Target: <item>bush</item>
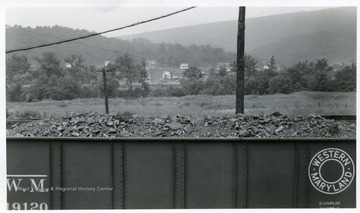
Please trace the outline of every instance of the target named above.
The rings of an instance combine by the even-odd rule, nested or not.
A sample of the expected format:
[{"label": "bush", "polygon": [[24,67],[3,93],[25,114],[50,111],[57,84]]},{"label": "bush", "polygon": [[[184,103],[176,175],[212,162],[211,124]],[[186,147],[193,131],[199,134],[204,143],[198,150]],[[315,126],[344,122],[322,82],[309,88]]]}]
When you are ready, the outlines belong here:
[{"label": "bush", "polygon": [[284,94],[288,94],[292,92],[291,85],[292,87],[291,80],[285,75],[276,75],[270,79],[268,85],[269,83],[268,92],[271,94],[281,93]]},{"label": "bush", "polygon": [[212,95],[223,95],[224,93],[224,86],[221,84],[219,79],[212,78],[208,78],[204,83],[203,90],[202,89],[201,94]]},{"label": "bush", "polygon": [[80,87],[78,83],[70,76],[67,75],[62,78],[60,78],[57,82],[57,87],[54,87],[52,90],[51,98],[54,100],[71,100],[76,98],[79,97],[80,91]]},{"label": "bush", "polygon": [[185,91],[181,88],[175,87],[170,87],[168,90],[169,97],[170,96],[181,97],[186,95]]},{"label": "bush", "polygon": [[336,91],[348,92],[352,91],[356,91],[356,66],[354,63],[350,66],[347,66],[341,70],[336,73],[335,77],[335,81],[334,86]]},{"label": "bush", "polygon": [[163,88],[157,88],[152,90],[151,89],[150,96],[155,97],[163,97],[167,96],[167,91]]},{"label": "bush", "polygon": [[[108,97],[116,97],[118,95],[117,88],[119,87],[119,83],[116,79],[112,78],[107,78],[107,89]],[[96,85],[97,89],[97,90],[99,93],[100,97],[104,97],[104,88],[103,81],[98,81]]]},{"label": "bush", "polygon": [[235,94],[236,92],[236,75],[227,75],[220,79],[220,82],[224,89],[223,94]]},{"label": "bush", "polygon": [[177,87],[173,87],[171,86],[169,87],[164,87],[153,89],[151,90],[150,95],[150,96],[155,97],[165,97],[170,96],[181,97],[186,95],[185,91],[181,88]]},{"label": "bush", "polygon": [[203,90],[204,86],[203,85],[203,81],[198,79],[182,79],[180,82],[183,89],[186,95],[199,95],[201,90]]},{"label": "bush", "polygon": [[22,101],[21,97],[23,92],[22,87],[20,84],[15,84],[17,85],[14,85],[7,87],[6,93],[7,97],[7,100],[13,102],[15,102]]},{"label": "bush", "polygon": [[79,97],[82,98],[93,98],[98,97],[98,94],[99,92],[96,87],[92,86],[82,86],[82,89],[81,87]]},{"label": "bush", "polygon": [[135,88],[133,92],[132,93],[132,97],[137,98],[138,98],[143,96],[143,90],[139,88]]}]

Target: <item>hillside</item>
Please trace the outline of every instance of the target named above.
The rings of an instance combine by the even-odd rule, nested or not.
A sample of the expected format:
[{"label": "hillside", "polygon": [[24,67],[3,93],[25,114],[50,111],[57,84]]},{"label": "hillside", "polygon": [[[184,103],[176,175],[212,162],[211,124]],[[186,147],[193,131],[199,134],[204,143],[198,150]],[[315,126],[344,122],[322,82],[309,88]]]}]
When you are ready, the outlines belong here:
[{"label": "hillside", "polygon": [[[330,63],[343,62],[350,63],[356,60],[356,7],[343,7],[317,11],[286,14],[255,18],[250,18],[246,20],[245,43],[246,52],[261,61],[268,61],[273,54],[278,62],[287,65],[306,60],[314,61],[321,58],[327,58]],[[236,48],[237,20],[231,21],[213,23],[170,29],[120,37],[118,38],[130,40],[134,38],[145,38],[157,43],[163,42],[178,43],[186,46],[194,44],[198,45],[205,44],[209,44],[214,47],[218,47],[223,48],[227,51],[235,52]]]},{"label": "hillside", "polygon": [[[211,66],[219,62],[230,62],[234,60],[234,53],[236,48],[237,20],[199,25],[145,33],[118,38],[110,38],[99,36],[64,44],[26,51],[17,54],[26,54],[32,63],[35,57],[40,57],[43,52],[53,51],[59,59],[74,55],[82,55],[88,65],[101,65],[107,60],[113,61],[120,55],[128,53],[139,59],[155,59],[164,67],[176,67],[181,63],[188,63],[192,66]],[[356,57],[356,7],[344,7],[317,11],[286,14],[246,19],[246,39],[245,44],[246,52],[252,56],[259,62],[259,66],[274,56],[278,64],[287,66],[304,60],[313,61],[323,58],[327,58],[330,64],[341,62],[348,64],[355,61]],[[51,27],[47,26],[33,28],[17,26],[6,26],[6,50],[9,50],[37,45],[85,35],[91,33],[89,31],[58,26]]]},{"label": "hillside", "polygon": [[[221,48],[213,48],[208,45],[193,45],[188,47],[178,44],[163,43],[157,44],[145,39],[134,39],[131,41],[126,41],[114,38],[109,38],[102,36],[97,36],[68,43],[20,52],[7,54],[7,57],[11,57],[13,54],[20,55],[27,55],[28,60],[32,63],[35,63],[35,58],[41,58],[42,53],[49,52],[54,52],[57,58],[63,59],[72,55],[80,55],[84,58],[87,65],[103,65],[105,61],[109,60],[114,62],[117,57],[126,53],[131,54],[136,60],[149,59],[156,60],[160,66],[171,67],[177,67],[182,63],[187,63],[192,66],[204,66],[213,65],[219,62],[231,62],[234,58],[234,53],[226,52]],[[6,26],[6,50],[11,50],[39,45],[87,35],[93,33],[88,31],[58,26],[51,27],[47,26],[33,28],[18,26]]]}]

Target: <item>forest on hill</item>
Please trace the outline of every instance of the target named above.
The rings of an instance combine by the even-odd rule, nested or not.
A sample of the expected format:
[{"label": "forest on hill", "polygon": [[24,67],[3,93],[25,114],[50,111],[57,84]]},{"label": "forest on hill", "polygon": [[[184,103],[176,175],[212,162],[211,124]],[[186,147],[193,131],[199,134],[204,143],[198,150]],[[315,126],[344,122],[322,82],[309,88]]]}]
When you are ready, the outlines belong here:
[{"label": "forest on hill", "polygon": [[[219,62],[231,62],[235,59],[236,46],[237,20],[230,21],[190,26],[126,36],[115,38],[109,38],[105,36],[99,36],[64,44],[26,51],[22,53],[27,55],[30,62],[34,62],[36,57],[40,57],[43,52],[54,52],[58,57],[63,58],[73,55],[82,55],[88,65],[100,65],[107,61],[113,61],[120,55],[127,53],[139,59],[157,60],[162,67],[178,67],[180,63],[187,63],[192,66],[211,66]],[[293,65],[301,61],[315,61],[319,59],[326,58],[330,64],[343,63],[349,65],[356,61],[356,7],[344,7],[308,12],[302,12],[246,19],[245,43],[246,52],[258,61],[259,65],[264,65],[273,55],[277,60],[278,65],[285,66]],[[6,50],[10,50],[43,44],[86,35],[93,33],[85,30],[75,29],[59,26],[39,26],[35,28],[16,26],[6,26]]]},{"label": "forest on hill", "polygon": [[[26,54],[30,63],[36,62],[35,58],[40,57],[43,52],[52,52],[58,57],[62,59],[72,55],[80,55],[84,58],[87,65],[103,65],[105,61],[114,61],[118,56],[126,53],[131,55],[138,59],[154,60],[158,61],[160,66],[167,67],[179,67],[180,63],[187,63],[193,66],[205,66],[214,65],[218,62],[232,62],[234,58],[234,53],[226,52],[221,48],[214,48],[209,45],[196,45],[184,46],[179,44],[165,43],[154,43],[146,39],[135,39],[129,41],[113,38],[108,38],[104,36],[97,36],[90,38],[63,44],[25,51],[20,54]],[[17,26],[6,26],[6,51],[11,50],[55,42],[71,38],[79,37],[93,33],[85,30],[74,29],[58,26],[49,27],[49,26],[36,27],[36,28]],[[10,57],[16,53],[6,55]]]},{"label": "forest on hill", "polygon": [[[260,63],[268,60],[271,56],[275,56],[279,64],[286,66],[292,65],[300,61],[314,61],[318,59],[325,58],[332,64],[340,62],[350,64],[356,61],[356,41],[357,7],[341,7],[315,11],[285,14],[246,19],[245,42],[245,52],[253,56]],[[226,51],[236,52],[237,20],[228,21],[189,26],[118,37],[118,38],[130,40],[136,38],[144,38],[156,43],[164,42],[171,43],[178,43],[182,45],[187,46],[194,44],[199,45],[209,44],[213,47],[217,47],[222,48]]]}]

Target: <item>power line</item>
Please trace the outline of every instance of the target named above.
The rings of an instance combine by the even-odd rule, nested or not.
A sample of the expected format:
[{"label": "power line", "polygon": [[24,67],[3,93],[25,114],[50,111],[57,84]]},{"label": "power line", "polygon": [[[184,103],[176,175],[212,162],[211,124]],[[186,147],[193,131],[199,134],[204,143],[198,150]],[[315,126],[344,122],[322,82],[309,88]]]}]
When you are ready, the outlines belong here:
[{"label": "power line", "polygon": [[195,6],[194,6],[192,7],[191,7],[181,10],[165,15],[147,20],[139,22],[133,23],[133,24],[122,27],[109,30],[97,33],[95,33],[79,37],[65,40],[57,42],[30,47],[26,48],[18,49],[6,51],[6,54],[16,52],[29,50],[38,48],[50,46],[60,44],[69,42],[73,41],[87,38],[97,36],[103,34],[120,30],[132,27],[150,22],[161,19],[180,13],[184,12],[191,9],[195,8]]},{"label": "power line", "polygon": [[[82,45],[84,46],[91,47],[101,50],[116,53],[114,54],[118,54],[120,55],[124,53],[119,52],[114,50],[108,49],[105,48],[92,45],[90,45],[78,42],[73,42],[76,44]],[[22,30],[28,32],[40,35],[53,38],[57,39],[61,41],[64,39],[56,36],[55,36],[42,33],[36,32],[34,31],[21,28],[18,28],[18,30]]]}]

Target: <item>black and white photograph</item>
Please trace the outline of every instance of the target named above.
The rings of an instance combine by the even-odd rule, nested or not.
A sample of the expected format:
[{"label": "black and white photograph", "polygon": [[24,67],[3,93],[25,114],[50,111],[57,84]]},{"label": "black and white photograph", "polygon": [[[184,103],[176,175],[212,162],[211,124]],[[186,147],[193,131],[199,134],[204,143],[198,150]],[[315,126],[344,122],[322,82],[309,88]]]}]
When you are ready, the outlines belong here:
[{"label": "black and white photograph", "polygon": [[358,6],[356,1],[331,1],[327,4],[302,2],[292,5],[281,1],[229,2],[200,1],[172,4],[167,1],[105,1],[101,3],[94,1],[53,2],[16,0],[3,2],[3,62],[1,79],[4,85],[2,89],[2,122],[3,180],[2,206],[8,210],[179,210],[272,210],[277,209],[302,210],[335,208],[353,210],[357,209],[357,120],[357,48]]}]

